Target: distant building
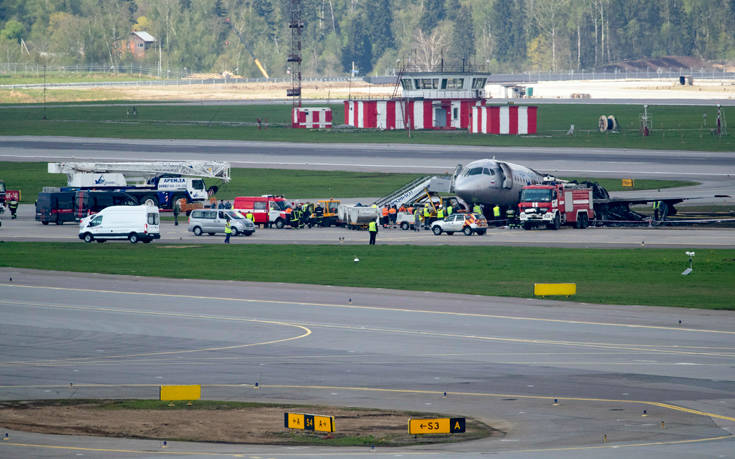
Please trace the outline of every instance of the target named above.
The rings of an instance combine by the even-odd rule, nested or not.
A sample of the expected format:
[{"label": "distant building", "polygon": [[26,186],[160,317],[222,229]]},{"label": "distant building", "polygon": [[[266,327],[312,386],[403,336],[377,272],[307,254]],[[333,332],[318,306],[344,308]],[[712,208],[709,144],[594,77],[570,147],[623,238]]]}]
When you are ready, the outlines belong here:
[{"label": "distant building", "polygon": [[348,100],[344,102],[345,124],[360,128],[370,128],[386,130],[405,129],[448,130],[468,130],[475,133],[508,134],[527,134],[536,132],[536,107],[529,112],[525,107],[521,110],[495,107],[491,110],[486,110],[488,96],[484,90],[490,73],[462,69],[448,70],[441,68],[436,71],[408,72],[401,72],[397,82],[400,86],[401,96],[386,100]]},{"label": "distant building", "polygon": [[146,50],[147,50],[154,46],[156,39],[148,33],[144,31],[135,31],[130,34],[128,39],[126,49],[136,58],[141,58],[145,57]]}]

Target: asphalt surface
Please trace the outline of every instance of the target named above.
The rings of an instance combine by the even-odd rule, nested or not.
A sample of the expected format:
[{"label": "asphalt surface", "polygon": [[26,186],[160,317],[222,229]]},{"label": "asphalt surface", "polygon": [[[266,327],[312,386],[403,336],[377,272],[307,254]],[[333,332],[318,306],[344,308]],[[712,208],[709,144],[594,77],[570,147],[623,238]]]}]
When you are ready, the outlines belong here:
[{"label": "asphalt surface", "polygon": [[[249,457],[344,457],[368,455],[435,457],[483,457],[489,453],[505,457],[732,457],[735,421],[735,316],[730,312],[601,305],[367,289],[203,281],[184,281],[0,269],[0,398],[129,397],[156,398],[158,384],[204,384],[204,398],[395,408],[478,417],[502,432],[488,440],[450,445],[394,449],[347,448],[339,449],[169,443],[165,450],[157,441],[42,435],[8,431],[8,440],[0,442],[0,457],[51,457],[79,455],[90,457],[220,456]],[[714,194],[735,195],[735,153],[388,145],[325,145],[218,141],[190,141],[1,137],[0,160],[37,161],[76,159],[216,159],[232,161],[233,166],[308,169],[449,172],[459,163],[492,156],[556,174],[615,177],[692,179],[703,183],[685,191],[710,203]],[[535,231],[493,229],[485,236],[441,236],[397,230],[380,231],[378,244],[493,244],[577,247],[735,247],[733,229],[593,228],[587,230]],[[33,220],[33,206],[23,205],[18,221],[2,216],[1,241],[78,241],[76,224],[42,226]],[[367,243],[364,232],[316,228],[308,230],[258,230],[254,236],[234,238],[233,243]],[[196,238],[183,226],[163,221],[161,243],[197,242],[222,243],[222,236]],[[683,190],[661,190],[661,196],[679,196]]]},{"label": "asphalt surface", "polygon": [[[436,236],[426,229],[418,232],[398,228],[380,229],[377,239],[378,244],[451,246],[456,245],[496,245],[519,246],[616,248],[735,248],[735,229],[731,228],[699,227],[644,227],[625,228],[591,227],[581,231],[568,226],[556,231],[541,229],[527,231],[502,227],[491,227],[486,235],[468,237],[460,233]],[[329,228],[315,227],[296,230],[291,228],[279,229],[258,228],[254,235],[247,237],[241,235],[232,239],[232,244],[368,244],[368,232],[333,227]],[[72,223],[43,225],[35,220],[35,209],[33,205],[24,204],[20,206],[17,220],[11,220],[7,212],[0,219],[0,241],[74,242],[84,244],[78,237],[79,229],[78,224]],[[179,226],[175,226],[173,221],[162,221],[161,226],[161,239],[152,243],[223,243],[224,234],[195,236],[188,229],[186,217],[182,215]],[[108,243],[129,243],[126,241],[112,241]]]},{"label": "asphalt surface", "polygon": [[[429,293],[297,285],[157,279],[0,269],[0,382],[0,399],[115,397],[155,398],[159,384],[203,384],[203,398],[392,408],[478,417],[500,431],[497,436],[475,442],[395,449],[359,448],[335,449],[193,444],[170,441],[165,454],[236,455],[271,457],[346,457],[370,454],[430,457],[478,457],[489,453],[507,457],[611,457],[623,447],[625,457],[727,457],[735,447],[735,317],[731,312],[601,305]],[[151,456],[162,452],[161,442],[29,434],[10,431],[8,440],[0,443],[0,457],[53,457],[80,454],[93,457]]]}]

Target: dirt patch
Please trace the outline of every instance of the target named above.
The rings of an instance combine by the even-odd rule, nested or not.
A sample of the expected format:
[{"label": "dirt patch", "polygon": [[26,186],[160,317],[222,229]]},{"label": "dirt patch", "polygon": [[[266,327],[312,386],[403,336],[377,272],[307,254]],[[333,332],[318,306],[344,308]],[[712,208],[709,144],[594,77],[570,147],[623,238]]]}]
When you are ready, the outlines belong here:
[{"label": "dirt patch", "polygon": [[[182,402],[171,408],[161,402],[150,402],[139,408],[130,408],[132,402],[103,400],[87,401],[64,401],[0,402],[0,425],[8,429],[50,434],[83,435],[189,441],[261,444],[310,445],[316,444],[327,445],[356,446],[363,445],[394,446],[471,440],[501,434],[489,426],[473,419],[467,419],[465,434],[415,437],[407,434],[408,417],[441,417],[435,414],[421,414],[395,411],[323,407],[303,407],[217,402],[195,402],[191,407]],[[330,434],[291,430],[284,428],[284,412],[317,414],[335,417],[335,432]]]}]

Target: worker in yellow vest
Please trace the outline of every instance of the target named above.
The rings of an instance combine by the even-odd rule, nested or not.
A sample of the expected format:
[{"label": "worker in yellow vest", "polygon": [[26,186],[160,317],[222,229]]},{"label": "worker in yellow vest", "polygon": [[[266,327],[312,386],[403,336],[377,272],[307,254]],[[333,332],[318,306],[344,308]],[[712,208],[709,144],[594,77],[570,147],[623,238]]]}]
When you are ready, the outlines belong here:
[{"label": "worker in yellow vest", "polygon": [[441,207],[439,207],[437,211],[437,220],[443,220],[444,218],[444,209]]},{"label": "worker in yellow vest", "polygon": [[482,215],[482,209],[480,205],[476,203],[473,207],[473,213],[479,214]]},{"label": "worker in yellow vest", "polygon": [[493,216],[495,220],[500,220],[500,215],[501,210],[499,205],[496,204],[493,208]]},{"label": "worker in yellow vest", "polygon": [[229,218],[228,218],[226,222],[225,229],[224,228],[225,235],[225,239],[224,243],[229,245],[232,231],[231,226],[231,222]]},{"label": "worker in yellow vest", "polygon": [[378,231],[378,226],[375,220],[373,220],[369,222],[368,229],[370,237],[369,241],[369,245],[375,245],[376,236]]},{"label": "worker in yellow vest", "polygon": [[450,205],[447,206],[447,211],[446,215],[449,216],[451,216],[453,212],[453,208],[450,203]]}]

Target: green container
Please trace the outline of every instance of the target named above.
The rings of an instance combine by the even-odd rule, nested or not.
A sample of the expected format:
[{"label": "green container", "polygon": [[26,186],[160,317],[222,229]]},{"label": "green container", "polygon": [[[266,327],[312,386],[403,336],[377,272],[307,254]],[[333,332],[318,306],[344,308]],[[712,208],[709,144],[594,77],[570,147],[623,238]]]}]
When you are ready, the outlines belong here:
[{"label": "green container", "polygon": [[533,97],[533,89],[532,87],[528,87],[527,90],[527,97]]}]

